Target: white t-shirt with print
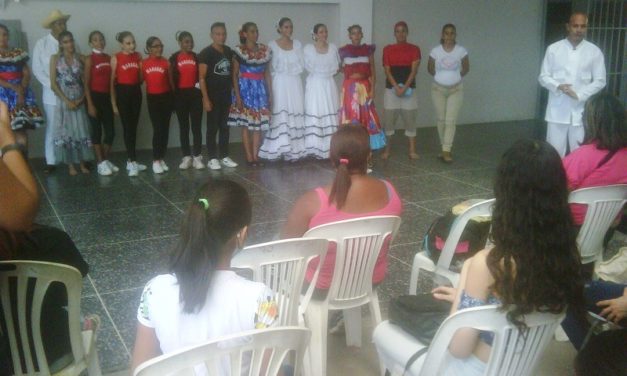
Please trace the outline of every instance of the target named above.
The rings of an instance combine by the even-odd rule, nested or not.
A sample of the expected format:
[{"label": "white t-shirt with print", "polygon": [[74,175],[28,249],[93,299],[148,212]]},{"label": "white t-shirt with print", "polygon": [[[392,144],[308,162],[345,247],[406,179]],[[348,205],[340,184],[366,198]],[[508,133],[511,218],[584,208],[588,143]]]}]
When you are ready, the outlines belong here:
[{"label": "white t-shirt with print", "polygon": [[457,45],[454,46],[453,50],[449,52],[445,51],[441,44],[431,49],[430,56],[435,60],[435,74],[434,78],[435,82],[441,85],[450,87],[459,83],[462,79],[461,73],[462,65],[462,59],[469,54],[464,47]]},{"label": "white t-shirt with print", "polygon": [[197,313],[184,313],[179,300],[179,287],[176,276],[172,274],[159,275],[147,283],[142,294],[137,314],[138,322],[147,327],[154,328],[162,353],[166,354],[182,348],[202,343],[223,336],[259,328],[264,328],[272,325],[278,316],[276,310],[267,313],[267,301],[273,301],[273,292],[264,284],[247,280],[239,276],[234,271],[216,271],[204,305]]}]

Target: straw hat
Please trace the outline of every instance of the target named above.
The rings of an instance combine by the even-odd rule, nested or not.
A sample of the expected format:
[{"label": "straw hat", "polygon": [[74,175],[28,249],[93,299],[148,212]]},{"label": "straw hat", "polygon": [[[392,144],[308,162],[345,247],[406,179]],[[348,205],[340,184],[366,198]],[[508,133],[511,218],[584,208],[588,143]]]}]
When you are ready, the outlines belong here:
[{"label": "straw hat", "polygon": [[53,23],[59,20],[63,20],[66,21],[70,18],[70,15],[64,15],[61,11],[57,10],[53,10],[42,22],[42,27],[46,29],[50,29],[52,24]]}]

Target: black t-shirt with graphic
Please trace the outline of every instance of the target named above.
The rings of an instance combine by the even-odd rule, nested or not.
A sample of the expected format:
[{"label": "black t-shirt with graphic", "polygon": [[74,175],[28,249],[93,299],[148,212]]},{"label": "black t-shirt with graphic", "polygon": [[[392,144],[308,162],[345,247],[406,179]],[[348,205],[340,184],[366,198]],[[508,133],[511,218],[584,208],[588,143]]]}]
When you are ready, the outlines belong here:
[{"label": "black t-shirt with graphic", "polygon": [[210,45],[201,51],[198,57],[199,64],[205,64],[208,66],[205,81],[206,81],[208,93],[210,97],[215,97],[219,96],[230,95],[232,87],[232,73],[231,62],[233,55],[232,50],[227,46],[223,46],[223,52],[220,52]]}]

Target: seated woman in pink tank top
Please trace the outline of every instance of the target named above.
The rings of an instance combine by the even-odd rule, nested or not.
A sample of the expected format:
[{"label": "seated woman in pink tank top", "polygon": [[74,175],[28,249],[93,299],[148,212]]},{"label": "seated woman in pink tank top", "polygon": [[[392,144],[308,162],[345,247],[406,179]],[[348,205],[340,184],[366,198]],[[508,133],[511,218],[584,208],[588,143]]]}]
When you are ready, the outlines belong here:
[{"label": "seated woman in pink tank top", "polygon": [[[371,157],[368,132],[362,127],[346,125],[341,127],[332,137],[330,148],[330,159],[337,172],[333,184],[312,190],[301,196],[292,208],[281,234],[282,238],[299,238],[309,229],[324,224],[344,220],[371,216],[388,215],[400,216],[402,211],[402,202],[393,186],[388,182],[371,177],[367,175],[368,162]],[[336,248],[335,244],[331,244],[318,277],[316,288],[328,291],[333,275]],[[373,284],[380,284],[386,275],[389,239],[386,240],[374,270]],[[306,278],[308,283],[312,278],[319,260],[313,260],[309,265]]]}]

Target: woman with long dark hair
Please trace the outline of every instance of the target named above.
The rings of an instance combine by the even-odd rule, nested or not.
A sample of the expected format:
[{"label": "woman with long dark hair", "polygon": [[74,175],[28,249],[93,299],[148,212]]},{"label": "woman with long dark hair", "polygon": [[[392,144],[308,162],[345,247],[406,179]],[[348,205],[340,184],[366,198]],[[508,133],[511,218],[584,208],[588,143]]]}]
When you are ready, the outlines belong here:
[{"label": "woman with long dark hair", "polygon": [[[433,291],[436,298],[453,302],[451,313],[466,308],[498,303],[503,310],[509,310],[508,319],[519,328],[524,329],[524,315],[536,311],[559,313],[570,307],[581,313],[583,286],[579,262],[579,255],[571,229],[572,223],[567,200],[568,194],[565,173],[559,156],[552,146],[542,141],[520,140],[504,153],[498,168],[494,186],[495,200],[492,216],[492,228],[491,239],[494,245],[479,252],[465,263],[461,274],[459,288],[439,287]],[[448,348],[453,358],[443,375],[481,375],[490,354],[493,337],[491,333],[468,328],[458,330]]]},{"label": "woman with long dark hair", "polygon": [[[230,270],[230,262],[236,248],[243,248],[251,218],[251,202],[247,192],[241,185],[229,180],[213,180],[199,188],[188,210],[181,227],[180,240],[173,253],[169,264],[170,274],[159,275],[148,282],[142,294],[137,314],[138,326],[132,361],[133,370],[143,362],[159,355],[169,353],[188,346],[205,342],[214,338],[249,330],[264,328],[273,324],[278,315],[276,303],[271,290],[263,284],[246,280]],[[230,374],[226,368],[219,374]]]},{"label": "woman with long dark hair", "polygon": [[[391,215],[400,216],[403,203],[391,183],[368,176],[367,170],[371,152],[369,144],[369,133],[361,126],[343,126],[332,136],[330,150],[330,160],[336,171],[335,179],[331,185],[320,187],[306,193],[298,199],[291,210],[281,236],[285,238],[301,237],[308,229],[327,223],[350,219],[383,215]],[[335,245],[330,245],[319,274],[316,287],[321,290],[328,290],[332,279],[335,262]],[[373,283],[380,284],[386,276],[388,245],[386,241],[374,268]],[[318,262],[310,262],[307,274],[307,282],[312,279]]]}]

